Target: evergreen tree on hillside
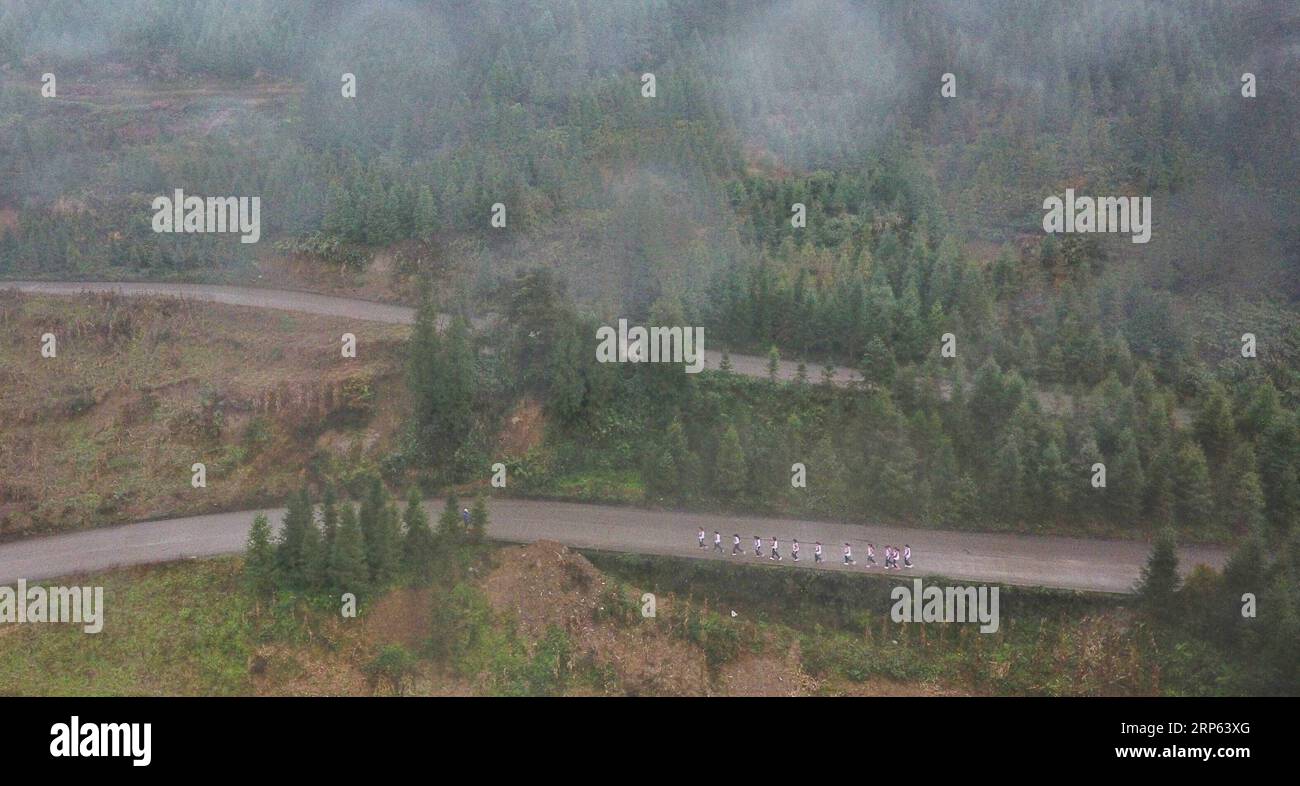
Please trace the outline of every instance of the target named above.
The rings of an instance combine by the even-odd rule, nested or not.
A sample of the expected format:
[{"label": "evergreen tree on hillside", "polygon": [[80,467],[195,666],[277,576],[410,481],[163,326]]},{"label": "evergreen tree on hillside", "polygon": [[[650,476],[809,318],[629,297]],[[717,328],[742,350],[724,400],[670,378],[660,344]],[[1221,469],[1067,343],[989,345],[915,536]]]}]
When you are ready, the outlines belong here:
[{"label": "evergreen tree on hillside", "polygon": [[389,497],[379,478],[375,477],[371,481],[369,490],[361,505],[359,519],[371,584],[376,587],[381,587],[391,580],[397,567],[398,551],[396,516]]},{"label": "evergreen tree on hillside", "polygon": [[1195,433],[1207,457],[1217,464],[1225,460],[1230,453],[1235,437],[1235,427],[1231,403],[1224,386],[1216,382],[1212,383],[1200,403],[1194,422]]},{"label": "evergreen tree on hillside", "polygon": [[647,500],[666,500],[675,497],[679,487],[677,470],[670,450],[666,447],[647,449],[642,462],[641,474]]},{"label": "evergreen tree on hillside", "polygon": [[436,554],[436,543],[427,515],[424,510],[419,489],[413,486],[408,492],[405,510],[403,514],[402,560],[407,573],[421,581],[428,581],[432,574],[432,564]]},{"label": "evergreen tree on hillside", "polygon": [[310,499],[306,487],[290,496],[276,549],[276,563],[283,581],[290,587],[302,587],[308,583],[311,556],[314,551],[315,530]]},{"label": "evergreen tree on hillside", "polygon": [[1147,563],[1142,570],[1137,590],[1146,605],[1159,620],[1170,621],[1176,616],[1177,591],[1179,582],[1175,534],[1172,528],[1163,528],[1157,537]]},{"label": "evergreen tree on hillside", "polygon": [[317,589],[326,585],[328,576],[328,567],[329,553],[326,549],[318,523],[315,508],[309,507],[307,517],[308,522],[303,545],[303,588],[308,589]]},{"label": "evergreen tree on hillside", "polygon": [[1269,520],[1275,531],[1285,536],[1295,530],[1296,522],[1300,521],[1300,430],[1296,427],[1294,417],[1287,417],[1272,426],[1264,437],[1259,449],[1259,467]]},{"label": "evergreen tree on hillside", "polygon": [[1172,480],[1175,518],[1179,527],[1194,530],[1203,529],[1212,519],[1214,510],[1208,468],[1204,453],[1194,440],[1185,439],[1173,456]]},{"label": "evergreen tree on hillside", "polygon": [[1025,483],[1025,468],[1017,439],[1007,437],[995,453],[993,470],[995,483],[994,490],[987,498],[987,511],[990,516],[1003,520],[1014,519],[1020,515]]},{"label": "evergreen tree on hillside", "polygon": [[476,497],[471,510],[469,533],[470,541],[474,543],[481,543],[485,540],[489,521],[487,505],[484,496],[480,494]]},{"label": "evergreen tree on hillside", "polygon": [[438,233],[441,227],[437,204],[435,197],[427,184],[420,186],[416,201],[414,220],[414,234],[417,239],[428,240]]},{"label": "evergreen tree on hillside", "polygon": [[1250,445],[1241,443],[1234,448],[1223,470],[1223,481],[1218,509],[1220,522],[1229,532],[1258,532],[1266,521],[1265,500],[1256,466],[1255,453]]},{"label": "evergreen tree on hillside", "polygon": [[334,540],[336,536],[338,525],[338,507],[337,495],[332,485],[327,485],[322,496],[321,513],[321,534],[322,548],[328,563],[328,556],[332,553]]},{"label": "evergreen tree on hillside", "polygon": [[444,508],[438,519],[438,536],[449,543],[455,543],[459,541],[464,531],[463,521],[461,517],[460,503],[456,493],[449,493],[446,499]]},{"label": "evergreen tree on hillside", "polygon": [[344,502],[341,507],[339,526],[330,560],[329,577],[334,591],[342,593],[351,593],[360,596],[368,592],[370,570],[367,563],[364,539],[358,519],[356,510],[350,502]]},{"label": "evergreen tree on hillside", "polygon": [[1142,468],[1136,441],[1130,429],[1123,429],[1117,439],[1117,455],[1108,469],[1106,494],[1107,508],[1110,514],[1118,520],[1127,523],[1135,522],[1140,515],[1145,493],[1145,475]]},{"label": "evergreen tree on hillside", "polygon": [[747,471],[746,458],[735,425],[728,425],[720,438],[717,456],[717,482],[719,495],[725,498],[735,498],[743,491],[747,480]]},{"label": "evergreen tree on hillside", "polygon": [[897,371],[897,366],[893,353],[880,337],[873,337],[868,343],[860,365],[862,375],[866,382],[884,388],[890,388],[893,384]]},{"label": "evergreen tree on hillside", "polygon": [[268,596],[275,590],[277,582],[275,550],[271,542],[271,530],[267,516],[260,513],[255,516],[248,536],[245,554],[244,573],[248,587],[258,597]]},{"label": "evergreen tree on hillside", "polygon": [[1069,470],[1062,457],[1055,440],[1049,439],[1042,451],[1037,471],[1039,486],[1039,498],[1038,503],[1042,511],[1052,516],[1060,515],[1065,512],[1070,496],[1070,477]]},{"label": "evergreen tree on hillside", "polygon": [[1245,624],[1241,612],[1244,594],[1250,593],[1258,597],[1267,580],[1267,563],[1265,546],[1260,531],[1248,535],[1233,552],[1223,569],[1223,584],[1225,596],[1217,617],[1220,621],[1220,631],[1230,640],[1237,640],[1244,646],[1253,648],[1258,640],[1259,632],[1254,625]]}]

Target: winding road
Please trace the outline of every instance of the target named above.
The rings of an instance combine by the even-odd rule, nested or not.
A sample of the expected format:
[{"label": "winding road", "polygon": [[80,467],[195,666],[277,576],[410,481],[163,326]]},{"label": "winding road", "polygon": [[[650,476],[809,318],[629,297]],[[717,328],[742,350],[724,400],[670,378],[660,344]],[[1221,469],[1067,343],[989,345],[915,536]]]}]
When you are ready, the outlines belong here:
[{"label": "winding road", "polygon": [[[13,289],[21,292],[56,295],[73,295],[81,293],[115,293],[125,295],[165,295],[242,306],[274,309],[395,324],[412,324],[415,316],[415,308],[372,301],[296,291],[226,285],[178,283],[0,281],[0,290]],[[766,357],[733,354],[729,357],[735,374],[759,378],[768,377],[768,361]],[[777,377],[783,380],[793,380],[797,377],[798,361],[784,360],[779,363]],[[856,371],[837,367],[835,381],[845,384],[861,378]],[[705,368],[718,369],[722,359],[720,351],[706,351]],[[821,379],[823,364],[806,363],[808,379],[814,383]]]},{"label": "winding road", "polygon": [[[884,573],[883,568],[865,568],[865,542],[875,542],[878,562],[883,544],[912,545],[914,569],[895,572],[910,575],[940,575],[961,581],[1119,593],[1130,592],[1149,553],[1149,546],[1136,542],[892,528],[782,519],[653,511],[626,507],[504,498],[490,501],[489,537],[506,542],[556,541],[572,547],[631,553],[728,560],[789,568]],[[263,511],[278,526],[284,509],[224,513],[144,522],[0,544],[0,584],[90,573],[117,567],[242,552],[253,517]],[[1213,547],[1182,548],[1180,564],[1185,571],[1199,562],[1222,568],[1226,551]],[[775,564],[767,557],[770,537],[780,537],[783,560]],[[851,541],[857,565],[849,568],[841,564],[841,546]],[[812,545],[819,539],[824,544],[827,562],[814,568]],[[798,538],[803,546],[800,562],[794,564],[789,551],[790,538]],[[724,554],[712,552],[712,531],[722,532]],[[742,556],[730,557],[732,533],[741,536]],[[695,539],[698,527],[707,530],[709,547],[700,550]],[[763,558],[753,557],[752,535],[763,537]],[[441,510],[440,500],[428,500],[425,505],[431,514]]]},{"label": "winding road", "polygon": [[[576,548],[774,564],[753,556],[752,535],[769,538],[780,537],[785,568],[813,569],[812,544],[819,539],[824,544],[827,562],[815,569],[884,573],[864,566],[866,541],[881,546],[911,544],[916,568],[897,572],[912,575],[941,575],[956,580],[1117,593],[1130,593],[1150,550],[1141,542],[878,527],[783,519],[651,511],[625,507],[500,498],[491,503],[490,537],[507,542],[557,541]],[[241,552],[255,510],[144,522],[0,544],[0,584],[88,573],[116,567]],[[398,324],[413,322],[413,308],[303,292],[220,285],[174,283],[30,282],[0,282],[0,289],[56,295],[111,291],[125,295],[161,295]],[[1200,563],[1221,569],[1228,555],[1225,547],[1195,546],[1179,550],[1183,572]],[[734,373],[766,378],[767,358],[732,354]],[[723,534],[724,554],[698,549],[695,536],[699,527]],[[840,564],[841,545],[851,541],[858,564],[850,568]],[[790,538],[803,542],[803,559],[796,565],[789,557]],[[783,360],[777,376],[793,380],[798,363]],[[742,557],[730,557],[732,533],[741,535]],[[715,351],[706,355],[706,367],[717,368],[722,358]],[[822,367],[808,363],[809,377],[818,380]],[[278,525],[283,511],[265,510]],[[436,511],[438,501],[427,502]]]}]

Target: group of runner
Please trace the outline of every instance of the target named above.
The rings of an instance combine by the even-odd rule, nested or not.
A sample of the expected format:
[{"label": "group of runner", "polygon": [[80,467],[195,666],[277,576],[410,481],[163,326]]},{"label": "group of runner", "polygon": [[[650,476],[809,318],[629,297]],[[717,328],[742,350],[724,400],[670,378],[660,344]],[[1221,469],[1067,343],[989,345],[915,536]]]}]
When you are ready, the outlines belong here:
[{"label": "group of runner", "polygon": [[[886,545],[883,550],[884,568],[899,570],[912,567],[910,545],[905,544],[901,551],[891,545]],[[780,540],[774,536],[770,540],[769,560],[781,562]],[[843,565],[856,565],[850,542],[845,542],[842,547]],[[737,532],[732,537],[732,548],[729,556],[741,556],[743,552],[741,545],[741,538]],[[874,545],[868,541],[866,548],[867,567],[873,567],[877,565]],[[819,541],[814,543],[813,552],[815,565],[824,562],[823,544]],[[715,530],[712,537],[713,551],[719,553],[725,553],[720,532]],[[759,535],[753,535],[753,549],[755,557],[763,558],[763,542]],[[790,548],[793,561],[800,561],[801,546],[797,539],[793,539]],[[706,549],[706,531],[699,527],[697,535],[699,549]]]}]

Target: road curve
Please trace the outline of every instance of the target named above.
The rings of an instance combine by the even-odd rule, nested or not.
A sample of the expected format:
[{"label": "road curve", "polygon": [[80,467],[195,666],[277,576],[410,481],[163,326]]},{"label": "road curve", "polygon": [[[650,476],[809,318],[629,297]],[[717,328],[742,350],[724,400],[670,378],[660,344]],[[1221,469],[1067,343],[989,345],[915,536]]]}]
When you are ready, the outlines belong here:
[{"label": "road curve", "polygon": [[[615,506],[501,498],[491,501],[489,536],[500,541],[522,543],[545,539],[580,548],[774,565],[767,556],[771,536],[780,537],[784,568],[883,573],[883,569],[864,567],[866,541],[876,543],[878,561],[883,544],[912,545],[915,568],[896,573],[916,576],[939,575],[962,581],[1118,593],[1130,593],[1149,554],[1148,545],[1137,542],[891,528],[784,519],[665,512]],[[278,527],[283,515],[282,508],[167,519],[16,541],[0,545],[0,584],[89,573],[119,567],[241,552],[254,514],[264,511]],[[1228,553],[1217,546],[1182,548],[1179,561],[1184,571],[1199,563],[1221,568]],[[852,543],[857,567],[841,565],[841,547],[846,540]],[[818,539],[825,545],[827,562],[814,569],[812,547]],[[789,551],[790,538],[798,538],[803,545],[801,562],[794,564]],[[713,530],[723,533],[724,554],[716,555],[711,547]],[[742,557],[730,557],[732,533],[741,535]],[[764,538],[764,558],[753,557],[752,535]],[[707,531],[710,547],[700,550],[695,539],[698,527]],[[430,513],[442,509],[438,499],[425,502]]]},{"label": "road curve", "polygon": [[[864,570],[865,542],[913,546],[917,575],[939,574],[956,579],[994,583],[1123,593],[1130,591],[1148,555],[1148,546],[1137,542],[869,527],[792,520],[658,512],[630,508],[555,502],[500,499],[494,502],[491,537],[512,543],[548,539],[583,548],[698,558],[713,556],[710,549],[701,554],[694,541],[696,527],[722,531],[728,553],[731,533],[739,533],[749,562],[754,561],[751,536],[780,537],[786,552],[785,566],[790,566],[788,542],[797,536],[806,546],[799,568],[812,565],[811,544],[819,538],[827,548],[826,570]],[[62,576],[117,567],[241,551],[254,511],[153,521],[26,540],[0,545],[0,583]],[[242,306],[277,309],[387,323],[410,324],[415,309],[365,300],[294,291],[222,285],[178,283],[0,281],[0,288],[40,294],[69,295],[83,292],[175,296]],[[1221,569],[1227,550],[1216,547],[1190,547],[1181,551],[1184,570],[1200,562]],[[731,355],[734,373],[754,377],[768,376],[766,357]],[[840,545],[848,540],[860,560],[857,569],[840,565]],[[781,361],[777,377],[792,380],[797,372],[797,362]],[[717,368],[722,357],[715,351],[706,353],[706,367]],[[808,363],[809,378],[819,380],[822,366]],[[857,376],[841,371],[836,380],[842,384]],[[276,522],[280,511],[268,511]]]},{"label": "road curve", "polygon": [[[0,281],[0,290],[9,289],[30,293],[56,295],[72,295],[82,293],[114,293],[124,295],[155,295],[179,297],[242,306],[273,309],[395,324],[411,324],[414,320],[415,309],[405,306],[381,303],[374,301],[295,291],[242,286],[168,282],[74,282]],[[730,358],[734,374],[765,379],[768,375],[767,357],[732,354]],[[779,363],[777,377],[783,380],[794,380],[797,375],[799,362],[787,360]],[[843,385],[861,378],[860,374],[849,369],[837,369],[834,380]],[[714,350],[705,350],[705,368],[718,369],[721,364],[721,352]],[[810,383],[819,381],[823,372],[823,364],[807,363],[806,368]]]}]

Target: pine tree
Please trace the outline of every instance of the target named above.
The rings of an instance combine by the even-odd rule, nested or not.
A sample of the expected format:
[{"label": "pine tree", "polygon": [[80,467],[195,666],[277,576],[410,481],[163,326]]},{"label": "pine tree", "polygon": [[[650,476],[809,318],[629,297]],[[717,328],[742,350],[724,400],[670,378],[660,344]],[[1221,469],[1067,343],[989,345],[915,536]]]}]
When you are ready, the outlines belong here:
[{"label": "pine tree", "polygon": [[476,498],[471,509],[470,526],[469,531],[470,541],[474,543],[481,543],[485,540],[489,522],[487,505],[484,496],[480,494]]},{"label": "pine tree", "polygon": [[1145,507],[1154,524],[1160,527],[1172,526],[1175,520],[1175,480],[1173,476],[1175,463],[1171,445],[1161,445],[1151,456],[1151,461],[1147,474],[1148,480]]},{"label": "pine tree", "polygon": [[893,354],[881,338],[875,337],[870,340],[861,361],[861,371],[864,378],[867,382],[881,388],[890,388],[893,384],[897,371],[897,365]]},{"label": "pine tree", "polygon": [[1175,534],[1172,529],[1165,527],[1158,535],[1147,563],[1143,568],[1137,590],[1147,607],[1160,619],[1166,621],[1172,620],[1176,615],[1177,590],[1179,581]]},{"label": "pine tree", "polygon": [[275,552],[271,542],[271,529],[266,515],[258,513],[254,518],[247,541],[244,567],[245,579],[250,590],[258,597],[268,596],[275,590],[277,581]]},{"label": "pine tree", "polygon": [[1022,509],[1021,501],[1023,497],[1025,473],[1021,453],[1016,438],[1006,438],[994,457],[994,471],[997,491],[989,496],[990,506],[989,513],[1004,520],[1018,518]]},{"label": "pine tree", "polygon": [[392,583],[397,577],[400,569],[402,537],[401,530],[401,513],[397,505],[391,498],[385,495],[385,502],[380,519],[381,537],[380,542],[383,546],[384,551],[379,561],[379,572],[375,578],[377,586],[386,586]]},{"label": "pine tree", "polygon": [[1275,531],[1284,535],[1292,531],[1300,517],[1300,431],[1293,426],[1290,418],[1285,418],[1283,422],[1275,424],[1267,433],[1259,449],[1259,467],[1264,490],[1269,520]]},{"label": "pine tree", "polygon": [[329,554],[326,550],[317,521],[316,513],[314,507],[309,507],[307,514],[307,526],[303,543],[303,587],[307,589],[318,589],[326,585],[327,579]]},{"label": "pine tree", "polygon": [[420,299],[416,314],[416,320],[408,341],[408,360],[407,375],[413,401],[413,437],[416,448],[422,458],[428,459],[433,455],[435,436],[434,420],[438,403],[438,383],[443,373],[441,344],[437,329],[437,315],[427,281],[422,281]]},{"label": "pine tree", "polygon": [[428,184],[421,186],[416,199],[414,237],[426,240],[432,238],[440,228],[439,215],[436,201]]},{"label": "pine tree", "polygon": [[425,460],[446,471],[454,467],[454,459],[469,433],[472,421],[476,368],[474,353],[465,321],[457,316],[444,335],[439,337],[436,327],[436,313],[425,283],[415,325],[408,343],[408,383],[413,399],[412,438],[416,452]]},{"label": "pine tree", "polygon": [[333,549],[333,544],[337,533],[338,521],[337,496],[333,486],[326,486],[322,499],[321,512],[321,536],[323,552],[326,556],[326,562]]},{"label": "pine tree", "polygon": [[459,501],[456,493],[448,493],[443,510],[439,517],[437,535],[449,543],[455,543],[459,541],[464,530]]},{"label": "pine tree", "polygon": [[641,474],[647,499],[656,501],[675,497],[678,490],[678,473],[671,451],[666,447],[647,450],[642,461]]},{"label": "pine tree", "polygon": [[1224,483],[1220,503],[1220,522],[1231,532],[1257,532],[1265,522],[1265,499],[1257,470],[1254,449],[1249,445],[1243,443],[1234,448],[1225,468]]},{"label": "pine tree", "polygon": [[1042,450],[1038,472],[1040,487],[1041,503],[1045,511],[1050,515],[1058,515],[1065,511],[1069,498],[1069,472],[1055,440],[1049,439]]},{"label": "pine tree", "polygon": [[1141,464],[1137,445],[1131,429],[1122,429],[1117,439],[1117,454],[1107,474],[1107,486],[1105,491],[1109,510],[1118,520],[1128,523],[1135,522],[1140,515],[1145,494],[1145,477]]},{"label": "pine tree", "polygon": [[721,437],[718,448],[717,473],[719,493],[725,498],[735,498],[743,491],[747,478],[746,460],[737,430],[734,425],[728,425]]},{"label": "pine tree", "polygon": [[1220,383],[1212,383],[1202,400],[1195,418],[1195,430],[1206,455],[1218,464],[1227,458],[1230,452],[1235,438],[1235,428],[1231,405],[1226,391]]},{"label": "pine tree", "polygon": [[310,552],[312,551],[311,538],[314,532],[312,518],[312,509],[307,490],[304,488],[290,497],[276,549],[276,562],[282,581],[288,586],[297,588],[305,586],[308,582]]},{"label": "pine tree", "polygon": [[674,486],[668,492],[679,501],[685,501],[694,498],[700,490],[701,464],[697,455],[690,449],[685,428],[679,417],[674,417],[668,428],[666,435],[666,448],[670,455],[675,476]]},{"label": "pine tree", "polygon": [[1231,637],[1244,636],[1248,638],[1258,634],[1248,625],[1243,625],[1243,618],[1240,612],[1242,597],[1245,593],[1259,594],[1259,588],[1265,585],[1267,564],[1265,546],[1260,531],[1249,533],[1235,550],[1225,565],[1223,571],[1223,585],[1226,598],[1218,617],[1222,623],[1222,629]]},{"label": "pine tree", "polygon": [[432,563],[436,556],[436,543],[427,515],[424,510],[419,489],[413,486],[408,492],[406,506],[403,516],[402,560],[407,573],[422,582],[427,582],[432,574]]},{"label": "pine tree", "polygon": [[1203,529],[1210,521],[1213,511],[1213,498],[1205,455],[1195,441],[1187,438],[1174,454],[1172,481],[1175,519],[1180,527],[1195,530]]},{"label": "pine tree", "polygon": [[338,530],[331,555],[329,575],[332,586],[335,591],[343,593],[352,593],[358,596],[364,595],[368,591],[370,570],[367,563],[364,538],[354,506],[349,502],[343,502],[341,511]]},{"label": "pine tree", "polygon": [[398,547],[396,529],[396,514],[381,481],[376,477],[371,480],[370,490],[361,505],[359,519],[371,583],[376,587],[381,587],[391,580],[396,569]]}]

